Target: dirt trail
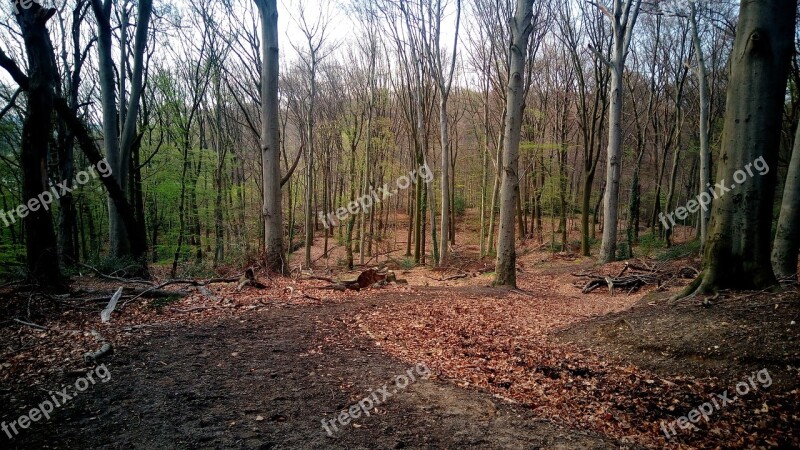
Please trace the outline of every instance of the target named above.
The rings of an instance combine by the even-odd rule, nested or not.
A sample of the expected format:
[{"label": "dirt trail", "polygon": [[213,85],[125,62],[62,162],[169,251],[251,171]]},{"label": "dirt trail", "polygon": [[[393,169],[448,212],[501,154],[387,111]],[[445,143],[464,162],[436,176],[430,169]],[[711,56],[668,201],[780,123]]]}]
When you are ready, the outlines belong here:
[{"label": "dirt trail", "polygon": [[[352,316],[380,306],[374,301],[353,301],[335,305],[279,307],[248,312],[235,319],[221,319],[202,325],[159,325],[143,329],[142,335],[124,347],[119,347],[107,363],[113,377],[109,383],[95,385],[54,414],[49,421],[36,423],[15,438],[11,446],[17,448],[414,448],[553,448],[619,448],[614,442],[535,418],[529,409],[499,400],[484,392],[463,389],[436,379],[419,380],[391,396],[368,417],[361,417],[328,437],[320,420],[328,419],[407,371],[411,366],[385,355],[368,338],[349,331],[345,323]],[[38,404],[47,394],[39,390],[18,394],[9,408],[13,393],[0,393],[4,404],[2,418],[14,420],[24,407]],[[74,382],[73,377],[52,381],[52,387]]]}]

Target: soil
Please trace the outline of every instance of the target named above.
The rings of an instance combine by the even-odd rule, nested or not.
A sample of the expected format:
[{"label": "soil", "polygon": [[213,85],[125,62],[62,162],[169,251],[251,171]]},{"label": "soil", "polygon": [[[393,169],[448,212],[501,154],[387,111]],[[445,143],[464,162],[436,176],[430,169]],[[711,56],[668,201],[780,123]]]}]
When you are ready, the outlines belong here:
[{"label": "soil", "polygon": [[[70,299],[42,296],[11,286],[0,287],[0,317],[9,318],[0,324],[0,421],[10,423],[96,366],[83,360],[83,354],[100,346],[93,329],[114,345],[113,353],[101,360],[112,376],[109,382],[95,384],[10,440],[0,431],[2,448],[426,448],[534,449],[639,448],[800,448],[800,328],[800,295],[795,284],[781,293],[723,293],[715,298],[693,298],[673,304],[668,298],[689,281],[677,279],[636,292],[611,295],[605,288],[583,295],[572,273],[587,271],[617,275],[622,263],[598,266],[589,258],[549,252],[531,243],[518,249],[518,291],[491,289],[492,261],[476,259],[474,242],[457,248],[452,270],[409,269],[401,258],[382,258],[404,283],[343,293],[297,269],[290,278],[258,277],[268,287],[236,289],[237,283],[167,287],[182,291],[183,297],[121,301],[109,324],[100,323],[99,312],[121,283],[88,276],[76,277]],[[661,427],[760,370],[768,370],[773,382],[716,413],[695,432],[682,431],[666,440]],[[378,393],[387,384],[392,395],[370,412],[328,434],[322,425],[364,398]],[[420,377],[403,389],[393,386],[397,377],[417,367],[429,367],[431,378]],[[359,272],[342,273],[318,267],[312,276],[354,281]],[[681,260],[675,266],[697,266],[697,260]]]},{"label": "soil", "polygon": [[[361,417],[329,437],[321,423],[393,380],[415,366],[388,356],[363,335],[350,333],[345,324],[353,315],[366,313],[379,306],[376,302],[349,301],[341,304],[320,306],[288,306],[249,312],[234,318],[224,318],[201,325],[158,325],[146,328],[141,336],[118,348],[106,364],[113,377],[109,383],[97,384],[54,413],[51,420],[34,424],[11,442],[10,448],[490,448],[618,448],[614,441],[590,433],[575,431],[536,417],[528,407],[506,403],[483,392],[474,392],[434,378],[420,379],[390,397],[367,417]],[[23,405],[35,405],[48,397],[43,391],[3,392],[3,419],[12,419]],[[54,387],[74,383],[75,376],[45,383]],[[415,301],[417,297],[391,300],[396,307]]]}]

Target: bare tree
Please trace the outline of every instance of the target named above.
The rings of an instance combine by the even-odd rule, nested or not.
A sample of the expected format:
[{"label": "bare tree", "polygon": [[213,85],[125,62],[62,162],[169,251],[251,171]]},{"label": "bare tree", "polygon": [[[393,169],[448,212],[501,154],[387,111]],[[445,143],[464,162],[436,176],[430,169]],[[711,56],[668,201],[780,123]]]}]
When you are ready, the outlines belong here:
[{"label": "bare tree", "polygon": [[261,142],[262,164],[263,214],[264,219],[265,261],[267,269],[282,273],[286,270],[283,263],[283,226],[281,194],[279,99],[278,95],[279,65],[278,23],[277,0],[255,0],[261,16],[262,50],[261,95]]},{"label": "bare tree", "polygon": [[518,169],[520,134],[525,93],[525,69],[529,38],[533,29],[533,0],[517,0],[515,16],[509,22],[512,34],[512,42],[510,50],[510,66],[507,93],[507,113],[505,122],[500,213],[500,225],[497,258],[495,284],[516,287],[516,260],[515,223],[516,195],[518,195]]},{"label": "bare tree", "polygon": [[[114,65],[112,53],[112,35],[111,14],[114,0],[91,0],[92,7],[97,22],[98,32],[98,57],[105,154],[112,169],[114,179],[124,191],[128,185],[128,179],[131,162],[131,151],[136,135],[136,123],[143,83],[144,56],[150,18],[152,13],[152,0],[141,0],[138,4],[132,61],[130,97],[126,100],[126,84],[125,77],[128,73],[127,34],[127,0],[123,0],[122,9],[126,12],[120,25],[122,35],[118,86],[114,82]],[[134,233],[144,235],[144,229],[128,230],[113,200],[109,198],[109,230],[111,255],[116,257],[133,256],[144,262],[143,255],[131,254],[128,235]],[[140,267],[140,271],[147,272],[146,267]],[[117,105],[117,95],[121,101]]]},{"label": "bare tree", "polygon": [[441,34],[443,18],[446,6],[441,0],[435,0],[430,19],[432,27],[432,37],[428,55],[428,60],[439,91],[439,122],[442,170],[441,193],[441,233],[439,255],[439,264],[445,267],[449,262],[449,251],[451,226],[450,222],[453,218],[451,214],[451,181],[450,166],[451,156],[449,131],[448,104],[456,65],[461,12],[461,0],[456,0],[456,10],[455,29],[453,45],[449,68],[445,69],[446,65],[442,52]]},{"label": "bare tree", "polygon": [[610,67],[611,75],[609,90],[610,103],[608,124],[609,128],[606,168],[606,186],[604,202],[604,213],[603,236],[599,258],[603,263],[616,260],[618,222],[620,171],[621,165],[623,89],[623,76],[625,64],[629,52],[634,27],[638,17],[642,0],[613,0],[612,10],[601,4],[597,4],[601,10],[611,21],[613,41],[611,59],[604,62]]}]

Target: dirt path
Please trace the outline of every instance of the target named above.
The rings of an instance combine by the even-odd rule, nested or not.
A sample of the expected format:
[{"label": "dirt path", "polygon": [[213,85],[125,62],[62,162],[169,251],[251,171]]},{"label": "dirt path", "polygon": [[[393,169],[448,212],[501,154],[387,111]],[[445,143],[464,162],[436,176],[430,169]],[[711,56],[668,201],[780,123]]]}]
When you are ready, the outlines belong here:
[{"label": "dirt path", "polygon": [[[613,442],[535,418],[530,409],[498,400],[486,393],[464,389],[436,379],[418,379],[403,389],[392,388],[395,378],[414,367],[385,355],[367,338],[350,331],[344,323],[354,315],[379,307],[376,301],[353,301],[334,305],[271,308],[248,312],[235,319],[221,319],[202,325],[160,325],[143,329],[140,336],[125,347],[119,347],[106,364],[112,375],[110,382],[94,386],[54,413],[49,421],[34,423],[11,442],[17,448],[491,448],[619,448]],[[322,418],[329,419],[387,384],[393,393],[366,417],[362,416],[329,436],[322,426]],[[3,419],[12,420],[26,408],[39,403],[48,394],[39,390],[23,393],[0,393],[3,404]],[[52,381],[53,387],[74,382],[75,377]]]}]

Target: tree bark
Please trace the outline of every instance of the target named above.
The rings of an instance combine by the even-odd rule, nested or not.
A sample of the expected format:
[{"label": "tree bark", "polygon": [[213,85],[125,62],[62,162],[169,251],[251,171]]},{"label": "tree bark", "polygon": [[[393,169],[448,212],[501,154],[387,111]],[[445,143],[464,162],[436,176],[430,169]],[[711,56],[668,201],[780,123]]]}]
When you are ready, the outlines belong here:
[{"label": "tree bark", "polygon": [[608,63],[611,67],[609,121],[609,133],[607,153],[606,188],[604,200],[604,217],[603,234],[599,260],[604,263],[614,261],[616,257],[618,226],[619,190],[621,162],[622,130],[623,75],[633,30],[638,16],[641,0],[626,0],[623,5],[623,0],[615,0],[613,14],[603,10],[612,21],[613,41],[613,49],[612,60]]},{"label": "tree bark", "polygon": [[[711,182],[711,157],[709,139],[709,117],[710,113],[708,79],[704,53],[699,35],[697,17],[697,5],[693,2],[689,2],[690,8],[690,16],[693,44],[697,58],[697,66],[696,71],[698,78],[700,97],[700,188],[700,192],[705,192]],[[700,238],[704,247],[708,234],[708,222],[710,215],[710,207],[700,209]]]},{"label": "tree bark", "polygon": [[[138,7],[133,57],[134,63],[132,70],[131,93],[129,102],[125,101],[123,76],[127,73],[125,65],[127,57],[122,62],[120,88],[120,103],[118,111],[116,96],[116,86],[114,82],[114,66],[112,54],[112,29],[110,21],[112,6],[111,0],[92,0],[92,7],[97,20],[98,32],[98,53],[99,79],[103,117],[103,136],[107,160],[112,169],[112,177],[120,186],[125,197],[130,166],[131,148],[135,139],[139,102],[143,88],[144,54],[150,17],[152,12],[152,0],[140,1]],[[132,238],[129,234],[141,234],[136,239],[144,237],[145,230],[127,230],[120,212],[116,210],[116,201],[109,199],[109,230],[111,255],[115,257],[133,256],[129,243]],[[121,47],[127,47],[127,42],[123,41]],[[118,131],[118,118],[121,126]],[[123,22],[123,30],[127,27]]]},{"label": "tree bark", "polygon": [[533,0],[517,0],[515,16],[509,22],[512,33],[512,44],[510,50],[510,66],[507,90],[507,114],[505,123],[502,171],[502,182],[500,196],[500,220],[495,285],[516,287],[515,219],[516,197],[518,193],[518,167],[520,136],[525,90],[525,64],[529,38],[532,31]]},{"label": "tree bark", "polygon": [[[48,183],[47,162],[53,125],[52,118],[55,86],[58,79],[53,49],[46,23],[56,13],[55,9],[42,7],[35,2],[30,8],[21,10],[16,17],[21,29],[27,55],[30,72],[26,116],[23,125],[21,163],[23,174],[22,198],[26,202],[15,210],[17,217],[22,217],[26,236],[27,275],[30,281],[52,291],[64,292],[68,289],[60,270],[56,238],[49,209],[43,207],[39,199],[42,193],[51,191]],[[69,184],[73,180],[64,180]]]},{"label": "tree bark", "polygon": [[265,249],[265,262],[268,269],[282,274],[285,270],[283,252],[284,251],[281,194],[279,112],[278,82],[279,76],[279,60],[277,0],[256,0],[261,18],[262,48],[261,101],[261,114],[262,118],[261,133],[263,206]]},{"label": "tree bark", "polygon": [[[796,3],[779,0],[754,0],[741,3],[739,19],[733,50],[724,129],[717,178],[720,182],[716,192],[719,198],[713,205],[709,227],[709,237],[704,254],[702,275],[682,294],[714,292],[723,289],[762,289],[777,285],[770,259],[770,245],[773,203],[777,174],[776,170],[784,104],[791,52],[793,51]],[[745,171],[754,167],[767,170],[748,175]]]},{"label": "tree bark", "polygon": [[800,124],[796,133],[793,150],[783,194],[781,209],[772,251],[772,266],[775,273],[780,278],[791,276],[796,277],[798,265],[798,250],[800,246]]}]

